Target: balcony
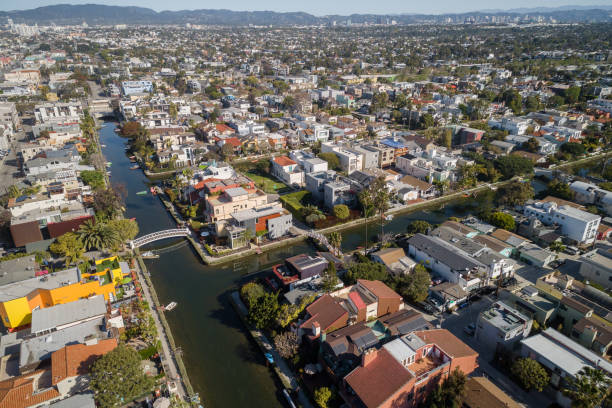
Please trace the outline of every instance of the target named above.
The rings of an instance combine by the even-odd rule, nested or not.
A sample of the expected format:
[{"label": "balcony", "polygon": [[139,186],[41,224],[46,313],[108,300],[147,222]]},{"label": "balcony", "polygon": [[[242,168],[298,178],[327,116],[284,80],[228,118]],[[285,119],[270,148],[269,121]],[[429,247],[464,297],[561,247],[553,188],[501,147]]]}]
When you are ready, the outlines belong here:
[{"label": "balcony", "polygon": [[450,360],[445,362],[443,358],[441,358],[430,356],[428,356],[414,362],[406,367],[416,378],[416,385],[426,380],[435,372],[440,371],[444,368],[450,365]]}]

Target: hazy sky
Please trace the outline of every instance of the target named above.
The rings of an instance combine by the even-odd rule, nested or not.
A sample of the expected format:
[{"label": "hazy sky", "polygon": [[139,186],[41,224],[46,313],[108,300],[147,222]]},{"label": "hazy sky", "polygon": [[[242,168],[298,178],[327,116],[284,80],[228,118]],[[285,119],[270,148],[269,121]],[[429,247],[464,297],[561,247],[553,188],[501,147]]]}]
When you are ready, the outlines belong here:
[{"label": "hazy sky", "polygon": [[89,3],[113,5],[131,5],[152,8],[156,10],[207,9],[256,10],[291,11],[303,11],[318,15],[333,14],[370,13],[388,13],[392,14],[409,13],[429,13],[434,14],[460,12],[488,9],[502,9],[532,7],[554,7],[566,5],[612,5],[612,0],[515,0],[511,1],[499,0],[431,0],[427,1],[419,0],[311,0],[306,2],[300,1],[272,0],[227,0],[223,1],[201,0],[175,0],[170,2],[166,0],[0,0],[0,10],[28,9],[48,5],[64,3],[77,4],[85,4]]}]

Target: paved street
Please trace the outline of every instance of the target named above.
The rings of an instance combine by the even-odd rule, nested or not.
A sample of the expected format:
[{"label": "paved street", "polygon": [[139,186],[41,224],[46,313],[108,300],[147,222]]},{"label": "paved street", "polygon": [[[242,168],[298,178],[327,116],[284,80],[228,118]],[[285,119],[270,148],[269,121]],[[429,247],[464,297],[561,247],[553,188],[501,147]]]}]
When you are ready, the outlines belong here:
[{"label": "paved street", "polygon": [[547,407],[552,401],[549,397],[541,393],[533,392],[526,392],[512,381],[508,376],[504,374],[490,364],[494,357],[494,351],[484,345],[473,337],[464,332],[464,328],[471,323],[476,324],[479,313],[490,306],[495,301],[493,296],[484,296],[483,298],[469,306],[456,312],[451,315],[445,315],[442,323],[442,327],[450,331],[473,349],[479,353],[478,361],[479,367],[474,375],[484,375],[519,402],[529,407]]}]

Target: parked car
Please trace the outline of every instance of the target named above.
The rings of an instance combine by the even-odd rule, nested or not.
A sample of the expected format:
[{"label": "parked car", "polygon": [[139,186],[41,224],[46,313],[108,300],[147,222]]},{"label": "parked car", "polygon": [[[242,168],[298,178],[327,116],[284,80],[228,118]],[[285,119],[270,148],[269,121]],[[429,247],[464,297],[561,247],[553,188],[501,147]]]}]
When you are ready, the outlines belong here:
[{"label": "parked car", "polygon": [[470,336],[473,336],[475,333],[475,325],[476,324],[472,323],[467,326],[464,327],[464,332]]}]

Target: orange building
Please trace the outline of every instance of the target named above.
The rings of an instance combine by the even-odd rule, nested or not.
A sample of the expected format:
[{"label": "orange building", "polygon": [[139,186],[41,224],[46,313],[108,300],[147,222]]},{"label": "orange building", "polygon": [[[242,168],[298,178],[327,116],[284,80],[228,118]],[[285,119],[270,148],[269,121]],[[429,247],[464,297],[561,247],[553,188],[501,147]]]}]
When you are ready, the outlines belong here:
[{"label": "orange building", "polygon": [[118,262],[115,257],[99,261],[95,272],[82,274],[77,267],[17,282],[0,287],[0,316],[5,327],[9,329],[15,329],[30,324],[33,309],[44,308],[71,302],[80,299],[98,295],[103,295],[106,301],[114,301],[116,297],[115,286],[122,275]]},{"label": "orange building", "polygon": [[412,408],[417,406],[431,390],[447,377],[453,371],[457,369],[468,375],[477,368],[477,353],[448,331],[443,329],[412,332],[387,343],[381,349],[371,348],[362,355],[362,363],[344,378],[344,388],[340,393],[349,406],[354,407]]}]

